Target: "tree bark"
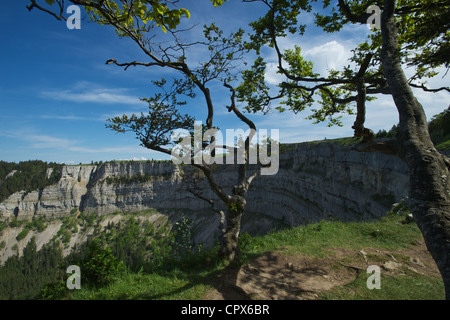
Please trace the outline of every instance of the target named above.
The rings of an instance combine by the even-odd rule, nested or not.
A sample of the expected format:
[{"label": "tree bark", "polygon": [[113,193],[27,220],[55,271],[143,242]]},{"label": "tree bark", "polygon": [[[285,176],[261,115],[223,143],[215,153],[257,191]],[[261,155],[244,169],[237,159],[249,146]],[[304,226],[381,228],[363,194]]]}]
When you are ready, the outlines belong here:
[{"label": "tree bark", "polygon": [[226,223],[227,223],[225,232],[223,235],[223,242],[221,250],[222,250],[221,254],[224,259],[228,260],[228,262],[239,262],[241,257],[240,253],[239,240],[238,242],[241,226],[241,221],[245,206],[245,199],[244,201],[234,202],[230,204],[227,204],[228,210]]},{"label": "tree bark", "polygon": [[398,137],[399,147],[398,156],[404,160],[408,167],[410,173],[409,204],[416,222],[422,233],[428,249],[438,266],[445,286],[446,299],[450,299],[450,176],[445,157],[436,150],[429,136],[428,125],[423,107],[415,97],[409,85],[400,63],[397,27],[394,16],[395,0],[385,0],[381,20],[382,44],[382,53],[381,57],[383,70],[399,114],[399,126]]}]

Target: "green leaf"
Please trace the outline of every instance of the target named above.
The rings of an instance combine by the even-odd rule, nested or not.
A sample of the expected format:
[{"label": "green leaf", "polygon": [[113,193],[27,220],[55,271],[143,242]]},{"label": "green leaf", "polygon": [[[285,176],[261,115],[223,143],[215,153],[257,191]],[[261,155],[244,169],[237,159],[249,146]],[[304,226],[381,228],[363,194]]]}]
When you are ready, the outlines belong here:
[{"label": "green leaf", "polygon": [[164,15],[165,9],[165,7],[159,3],[157,3],[153,5],[153,9],[157,11],[160,15]]},{"label": "green leaf", "polygon": [[46,3],[50,5],[54,5],[52,4],[56,1],[54,0],[45,0]]},{"label": "green leaf", "polygon": [[190,12],[186,9],[182,8],[181,7],[180,12],[182,16],[184,14],[189,20],[190,16]]}]

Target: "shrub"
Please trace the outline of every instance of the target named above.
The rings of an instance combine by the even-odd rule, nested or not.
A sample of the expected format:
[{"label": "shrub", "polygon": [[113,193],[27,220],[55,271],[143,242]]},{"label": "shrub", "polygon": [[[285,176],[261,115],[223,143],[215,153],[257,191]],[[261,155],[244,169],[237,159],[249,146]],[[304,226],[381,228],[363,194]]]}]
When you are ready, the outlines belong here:
[{"label": "shrub", "polygon": [[51,300],[62,299],[67,298],[69,294],[69,290],[66,285],[66,280],[62,280],[58,282],[53,282],[43,287],[40,292],[39,299],[44,300]]},{"label": "shrub", "polygon": [[81,276],[83,282],[96,287],[101,287],[109,284],[116,280],[126,272],[126,268],[124,263],[113,255],[110,247],[103,248],[99,239],[95,239],[89,245],[86,257],[82,260],[80,268],[81,268]]},{"label": "shrub", "polygon": [[192,252],[193,245],[192,242],[192,234],[191,230],[193,223],[192,221],[183,216],[175,225],[174,231],[175,237],[174,250],[174,254],[181,257]]},{"label": "shrub", "polygon": [[17,241],[19,241],[25,238],[27,235],[29,231],[28,229],[23,229],[18,235],[16,238]]}]

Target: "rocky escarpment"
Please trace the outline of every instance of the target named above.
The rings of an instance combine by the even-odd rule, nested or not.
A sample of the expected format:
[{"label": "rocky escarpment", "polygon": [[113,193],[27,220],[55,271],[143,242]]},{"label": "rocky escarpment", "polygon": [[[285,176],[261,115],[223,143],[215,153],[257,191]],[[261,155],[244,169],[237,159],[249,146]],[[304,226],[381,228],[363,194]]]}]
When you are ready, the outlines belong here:
[{"label": "rocky escarpment", "polygon": [[[280,167],[277,175],[261,176],[254,180],[248,194],[248,203],[242,230],[254,233],[261,233],[284,226],[295,225],[332,218],[342,220],[358,220],[379,217],[386,213],[394,202],[398,201],[407,196],[409,176],[407,169],[403,162],[395,157],[376,153],[362,153],[354,151],[351,147],[331,143],[284,145],[280,157]],[[168,215],[184,213],[194,220],[200,239],[204,240],[212,237],[217,230],[218,218],[209,209],[209,205],[188,192],[180,171],[189,167],[179,168],[170,162],[110,162],[98,166],[94,165],[66,166],[62,168],[60,180],[55,184],[40,190],[27,193],[23,191],[13,194],[0,205],[0,218],[4,220],[13,218],[28,219],[41,216],[47,218],[62,217],[78,211],[87,212],[94,212],[101,215],[117,212],[136,212],[153,208]],[[236,182],[236,167],[232,165],[221,165],[216,175],[221,184],[229,188]],[[213,195],[205,183],[205,194]]]},{"label": "rocky escarpment", "polygon": [[248,209],[281,218],[290,225],[295,225],[332,218],[346,221],[381,217],[389,210],[392,204],[406,197],[408,193],[409,175],[406,165],[399,158],[377,153],[363,153],[352,150],[352,146],[343,146],[331,143],[320,143],[316,144],[302,144],[289,146],[290,150],[280,156],[280,170],[277,175],[258,178],[250,190]]}]

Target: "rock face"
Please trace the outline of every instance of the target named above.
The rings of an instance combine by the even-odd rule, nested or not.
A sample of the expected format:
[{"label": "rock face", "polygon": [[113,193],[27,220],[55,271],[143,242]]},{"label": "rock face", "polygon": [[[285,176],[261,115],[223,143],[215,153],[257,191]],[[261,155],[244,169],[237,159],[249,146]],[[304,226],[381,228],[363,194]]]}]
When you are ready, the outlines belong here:
[{"label": "rock face", "polygon": [[[370,219],[382,216],[390,209],[391,205],[407,196],[409,177],[407,168],[401,160],[391,156],[375,153],[361,153],[352,150],[350,146],[344,146],[330,143],[283,145],[278,174],[270,176],[260,176],[254,180],[249,190],[246,213],[244,217],[242,232],[261,233],[283,226],[292,226],[332,218],[346,221]],[[64,166],[59,182],[42,190],[29,193],[19,192],[12,195],[0,205],[0,219],[9,219],[15,216],[19,219],[28,219],[41,216],[48,218],[65,216],[77,211],[97,213],[101,215],[116,212],[136,212],[152,208],[169,213],[182,211],[196,221],[198,231],[207,225],[207,230],[199,231],[203,240],[209,237],[217,230],[218,219],[209,209],[209,205],[204,201],[198,199],[188,192],[180,174],[180,169],[170,162],[117,162],[100,165]],[[229,188],[236,182],[236,165],[221,165],[216,176],[221,184]],[[205,194],[212,194],[205,183]]]},{"label": "rock face", "polygon": [[317,144],[302,144],[290,146],[291,150],[280,155],[280,169],[277,175],[261,177],[254,181],[249,194],[248,209],[281,218],[289,224],[294,225],[332,218],[346,221],[381,217],[389,210],[392,204],[406,197],[408,193],[409,175],[406,165],[399,158],[377,153],[363,153],[354,151],[348,146],[342,146],[331,143],[321,143]]}]

